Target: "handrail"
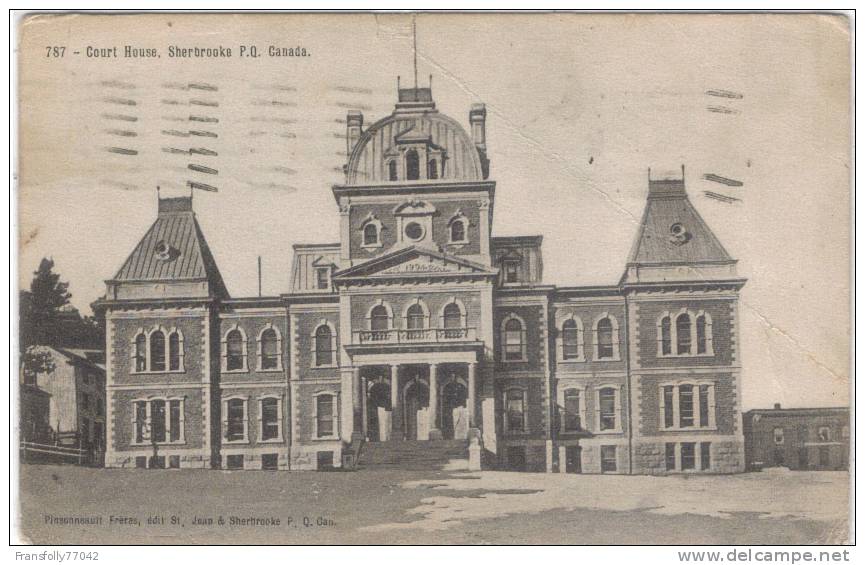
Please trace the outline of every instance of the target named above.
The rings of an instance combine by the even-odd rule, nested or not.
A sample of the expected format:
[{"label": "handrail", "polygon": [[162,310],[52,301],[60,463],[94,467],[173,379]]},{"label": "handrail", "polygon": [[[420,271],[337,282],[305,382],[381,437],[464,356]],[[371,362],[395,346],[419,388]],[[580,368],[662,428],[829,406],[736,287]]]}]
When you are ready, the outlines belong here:
[{"label": "handrail", "polygon": [[393,343],[445,342],[476,341],[476,327],[461,327],[459,328],[431,328],[407,329],[359,330],[353,332],[353,343],[360,344]]}]

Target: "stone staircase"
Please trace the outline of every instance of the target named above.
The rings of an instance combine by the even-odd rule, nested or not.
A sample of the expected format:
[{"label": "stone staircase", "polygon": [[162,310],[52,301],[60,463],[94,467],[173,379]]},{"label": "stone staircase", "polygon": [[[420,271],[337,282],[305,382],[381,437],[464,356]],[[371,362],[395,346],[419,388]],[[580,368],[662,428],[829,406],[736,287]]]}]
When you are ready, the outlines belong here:
[{"label": "stone staircase", "polygon": [[390,469],[426,471],[431,470],[468,470],[468,440],[398,441],[366,442],[362,445],[357,463],[358,469]]}]

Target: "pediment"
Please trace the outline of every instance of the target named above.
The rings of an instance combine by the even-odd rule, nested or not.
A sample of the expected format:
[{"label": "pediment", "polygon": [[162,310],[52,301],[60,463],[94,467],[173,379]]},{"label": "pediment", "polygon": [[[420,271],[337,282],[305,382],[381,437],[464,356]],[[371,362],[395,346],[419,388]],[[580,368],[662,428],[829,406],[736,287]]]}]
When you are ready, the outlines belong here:
[{"label": "pediment", "polygon": [[428,250],[412,247],[389,254],[339,272],[335,274],[334,279],[375,278],[380,278],[462,276],[492,276],[497,272],[476,263],[452,256],[438,253]]}]

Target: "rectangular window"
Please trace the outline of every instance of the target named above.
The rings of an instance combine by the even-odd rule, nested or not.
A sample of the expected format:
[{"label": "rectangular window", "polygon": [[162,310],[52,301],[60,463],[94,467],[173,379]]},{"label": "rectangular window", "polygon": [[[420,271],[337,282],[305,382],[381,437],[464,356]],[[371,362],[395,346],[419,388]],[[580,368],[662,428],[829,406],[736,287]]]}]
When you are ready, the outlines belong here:
[{"label": "rectangular window", "polygon": [[262,470],[278,470],[278,454],[273,453],[271,454],[262,454],[261,459],[262,466]]},{"label": "rectangular window", "polygon": [[601,446],[601,469],[604,473],[617,471],[616,446],[612,445]]},{"label": "rectangular window", "polygon": [[518,282],[519,276],[519,263],[516,261],[505,261],[503,265],[504,268],[505,280],[506,283],[514,283]]},{"label": "rectangular window", "polygon": [[242,441],[246,438],[245,431],[246,415],[244,400],[240,399],[232,399],[227,402],[227,418],[226,441]]},{"label": "rectangular window", "polygon": [[507,391],[506,396],[506,414],[507,430],[513,432],[521,432],[525,431],[525,399],[524,391],[520,389],[512,389]]},{"label": "rectangular window", "polygon": [[699,385],[699,427],[709,427],[709,412],[711,408],[709,402],[709,385]]},{"label": "rectangular window", "polygon": [[820,446],[819,449],[819,465],[822,467],[828,467],[830,464],[830,454],[828,446]]},{"label": "rectangular window", "polygon": [[152,469],[165,469],[165,456],[160,456],[150,456],[150,463],[149,467]]},{"label": "rectangular window", "polygon": [[104,402],[102,398],[101,397],[97,397],[96,402],[96,416],[100,416],[104,415]]},{"label": "rectangular window", "polygon": [[328,470],[333,468],[334,464],[334,455],[333,451],[321,451],[317,453],[317,470]]},{"label": "rectangular window", "polygon": [[147,466],[147,457],[145,456],[136,456],[135,459],[135,467],[138,469],[145,469]]},{"label": "rectangular window", "polygon": [[695,469],[696,460],[695,443],[692,442],[680,443],[681,461],[681,470],[691,470]]},{"label": "rectangular window", "polygon": [[674,427],[674,386],[664,386],[663,389],[664,415],[664,428],[670,428]]},{"label": "rectangular window", "polygon": [[711,455],[710,451],[711,443],[709,442],[700,442],[701,466],[701,470],[709,470],[711,467]]},{"label": "rectangular window", "polygon": [[317,268],[316,271],[316,283],[317,289],[324,290],[329,288],[329,268]]},{"label": "rectangular window", "polygon": [[569,389],[564,392],[564,419],[563,426],[565,432],[570,432],[579,431],[581,428],[580,405],[580,391],[573,389]]},{"label": "rectangular window", "polygon": [[599,427],[600,431],[616,429],[616,393],[615,389],[609,388],[600,389],[598,396],[599,400]]},{"label": "rectangular window", "polygon": [[181,441],[182,422],[181,407],[181,400],[169,400],[170,434],[169,442],[176,442]]},{"label": "rectangular window", "polygon": [[166,441],[166,408],[164,400],[151,400],[151,441],[159,443]]},{"label": "rectangular window", "polygon": [[172,455],[170,456],[169,457],[169,468],[175,469],[180,468],[180,456],[178,455]]},{"label": "rectangular window", "polygon": [[278,399],[274,398],[266,398],[261,401],[261,411],[262,441],[270,440],[279,438],[279,430],[280,424],[278,412]]},{"label": "rectangular window", "polygon": [[773,440],[776,445],[782,445],[784,442],[784,428],[773,428]]},{"label": "rectangular window", "polygon": [[676,443],[665,443],[665,466],[667,471],[676,471]]},{"label": "rectangular window", "polygon": [[330,395],[321,395],[316,398],[317,437],[321,438],[326,437],[331,437],[335,435],[335,409],[334,396]]},{"label": "rectangular window", "polygon": [[694,400],[693,385],[679,385],[679,405],[680,427],[694,427]]},{"label": "rectangular window", "polygon": [[241,454],[236,454],[234,455],[226,455],[226,469],[244,469],[244,456]]},{"label": "rectangular window", "polygon": [[147,434],[145,433],[146,423],[146,401],[137,401],[134,403],[135,417],[135,443],[143,443]]}]

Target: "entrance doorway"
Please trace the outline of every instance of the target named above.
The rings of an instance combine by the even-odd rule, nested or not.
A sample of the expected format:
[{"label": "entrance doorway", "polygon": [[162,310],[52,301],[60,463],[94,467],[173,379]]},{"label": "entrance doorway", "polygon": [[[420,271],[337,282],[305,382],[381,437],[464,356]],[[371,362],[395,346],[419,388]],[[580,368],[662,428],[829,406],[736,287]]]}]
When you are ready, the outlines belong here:
[{"label": "entrance doorway", "polygon": [[[429,403],[429,391],[425,382],[415,379],[406,386],[404,393],[405,397],[404,424],[405,438],[408,440],[416,440],[420,438],[419,421],[419,414],[425,413],[424,408],[428,407]],[[428,428],[426,431],[428,436]]]},{"label": "entrance doorway", "polygon": [[467,389],[463,384],[453,379],[443,387],[441,391],[441,430],[443,439],[465,439],[465,437],[457,437],[467,435],[468,423],[463,420],[467,417],[466,403],[467,399]]},{"label": "entrance doorway", "polygon": [[375,382],[368,388],[367,405],[367,429],[368,439],[372,441],[386,441],[390,435],[390,415],[392,410],[391,399],[390,386],[383,382]]},{"label": "entrance doorway", "polygon": [[581,448],[578,446],[566,446],[565,451],[565,473],[581,473]]}]

